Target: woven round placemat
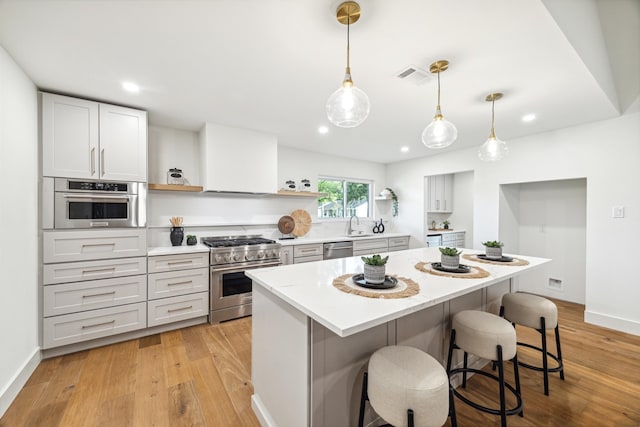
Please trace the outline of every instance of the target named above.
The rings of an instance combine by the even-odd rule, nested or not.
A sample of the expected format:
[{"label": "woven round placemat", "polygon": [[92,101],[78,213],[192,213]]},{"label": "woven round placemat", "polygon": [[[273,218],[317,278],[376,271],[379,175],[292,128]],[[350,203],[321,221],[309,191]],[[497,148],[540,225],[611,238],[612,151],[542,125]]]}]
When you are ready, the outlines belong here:
[{"label": "woven round placemat", "polygon": [[516,258],[509,262],[503,262],[488,260],[486,259],[478,258],[477,254],[463,254],[463,258],[471,261],[490,264],[496,265],[511,266],[524,266],[529,264],[528,261]]},{"label": "woven round placemat", "polygon": [[346,274],[336,277],[333,281],[333,286],[346,293],[350,293],[356,295],[371,298],[380,298],[385,299],[404,298],[419,294],[419,288],[420,290],[418,283],[410,279],[393,275],[393,277],[397,279],[398,283],[396,287],[389,289],[380,289],[380,290],[365,288],[359,286],[353,282],[352,278],[355,274]]},{"label": "woven round placemat", "polygon": [[414,267],[420,271],[434,275],[447,277],[468,279],[483,278],[490,276],[489,272],[479,267],[474,266],[470,266],[471,268],[470,273],[450,273],[437,270],[433,269],[430,262],[419,262]]}]

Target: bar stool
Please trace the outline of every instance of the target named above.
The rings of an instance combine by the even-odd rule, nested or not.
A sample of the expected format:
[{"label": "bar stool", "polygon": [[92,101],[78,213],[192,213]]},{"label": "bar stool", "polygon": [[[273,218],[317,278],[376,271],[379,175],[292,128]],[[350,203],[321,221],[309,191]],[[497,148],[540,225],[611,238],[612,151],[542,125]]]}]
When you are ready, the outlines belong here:
[{"label": "bar stool", "polygon": [[[512,324],[498,316],[487,312],[471,310],[466,310],[453,315],[452,326],[447,365],[447,371],[450,378],[457,374],[462,373],[463,377],[462,388],[466,388],[467,373],[469,372],[487,377],[498,382],[499,388],[500,408],[496,409],[481,405],[468,399],[453,388],[453,394],[465,403],[480,411],[501,416],[501,426],[506,427],[506,416],[517,414],[522,415],[522,401],[516,351],[517,347],[515,330]],[[467,367],[468,353],[493,361],[498,369],[498,376],[481,370]],[[504,380],[504,360],[513,360],[514,370],[515,388]],[[451,369],[453,349],[460,349],[464,351],[463,368]],[[506,390],[510,391],[516,397],[516,405],[511,408],[506,408]]]},{"label": "bar stool", "polygon": [[[564,373],[559,333],[557,307],[553,302],[540,296],[521,292],[505,294],[502,299],[502,305],[500,311],[500,315],[510,322],[535,329],[541,334],[541,348],[528,343],[518,342],[516,344],[539,351],[542,357],[542,367],[519,362],[520,366],[537,371],[543,372],[544,384],[544,394],[549,396],[549,372],[559,372],[560,378],[564,381]],[[557,356],[547,350],[546,329],[555,329]],[[549,367],[548,359],[549,357],[557,363],[556,367]]]},{"label": "bar stool", "polygon": [[375,412],[387,422],[397,427],[414,426],[434,427],[443,425],[451,412],[451,426],[456,426],[455,412],[453,406],[448,377],[443,367],[433,357],[418,349],[406,346],[387,346],[376,351],[370,358],[368,365],[368,372],[364,372],[358,426],[363,427],[366,400],[368,401]]}]

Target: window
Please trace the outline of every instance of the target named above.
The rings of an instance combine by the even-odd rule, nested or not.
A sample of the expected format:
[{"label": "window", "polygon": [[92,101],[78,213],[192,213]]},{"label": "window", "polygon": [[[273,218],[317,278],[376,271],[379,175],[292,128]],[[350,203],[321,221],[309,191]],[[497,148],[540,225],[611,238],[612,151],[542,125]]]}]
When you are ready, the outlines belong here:
[{"label": "window", "polygon": [[372,181],[358,181],[339,178],[319,177],[318,182],[318,191],[328,195],[318,199],[318,218],[348,218],[354,215],[361,217],[372,217],[371,206],[371,201]]}]

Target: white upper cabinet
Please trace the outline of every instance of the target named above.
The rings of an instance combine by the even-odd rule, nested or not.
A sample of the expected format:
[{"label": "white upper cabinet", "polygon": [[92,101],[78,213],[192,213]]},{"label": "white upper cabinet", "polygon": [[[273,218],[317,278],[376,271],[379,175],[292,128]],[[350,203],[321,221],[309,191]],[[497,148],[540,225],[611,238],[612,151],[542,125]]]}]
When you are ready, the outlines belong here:
[{"label": "white upper cabinet", "polygon": [[99,104],[95,102],[51,94],[42,93],[42,116],[41,120],[42,132],[42,152],[43,176],[97,179],[97,163],[99,131]]},{"label": "white upper cabinet", "polygon": [[147,178],[147,114],[143,111],[54,94],[42,93],[41,103],[42,113],[42,142],[43,176],[58,177],[146,182]]},{"label": "white upper cabinet", "polygon": [[453,209],[453,174],[448,174],[444,175],[438,175],[429,177],[428,181],[429,185],[428,191],[429,193],[428,201],[429,199],[428,210],[430,212],[434,212],[451,213]]},{"label": "white upper cabinet", "polygon": [[142,182],[147,182],[147,115],[145,111],[105,104],[100,104],[100,179],[111,180],[120,180]]},{"label": "white upper cabinet", "polygon": [[278,188],[277,175],[277,136],[255,131],[207,123],[200,132],[201,167],[202,181],[205,191],[261,193],[276,193]]}]

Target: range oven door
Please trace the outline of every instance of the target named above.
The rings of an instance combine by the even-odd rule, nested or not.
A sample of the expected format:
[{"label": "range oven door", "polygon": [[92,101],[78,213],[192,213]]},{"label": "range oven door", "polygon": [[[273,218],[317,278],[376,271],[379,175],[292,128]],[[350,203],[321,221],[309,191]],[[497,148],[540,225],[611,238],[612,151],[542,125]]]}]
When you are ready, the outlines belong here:
[{"label": "range oven door", "polygon": [[251,314],[250,307],[252,300],[252,280],[243,273],[246,271],[252,269],[277,266],[281,264],[280,260],[269,263],[255,264],[247,264],[239,266],[218,267],[214,266],[210,267],[210,294],[211,302],[210,306],[211,312],[210,322],[214,323]]}]

